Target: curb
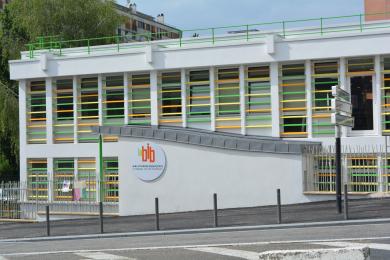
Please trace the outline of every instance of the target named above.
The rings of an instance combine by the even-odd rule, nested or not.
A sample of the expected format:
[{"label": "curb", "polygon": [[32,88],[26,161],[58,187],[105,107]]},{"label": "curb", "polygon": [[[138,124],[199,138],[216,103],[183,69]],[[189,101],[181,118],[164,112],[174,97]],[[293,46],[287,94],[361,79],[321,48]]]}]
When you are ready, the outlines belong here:
[{"label": "curb", "polygon": [[4,239],[0,240],[0,243],[19,242],[32,242],[51,241],[68,240],[87,239],[110,238],[132,237],[145,236],[167,235],[186,234],[209,233],[240,231],[262,230],[281,229],[295,228],[316,227],[363,224],[390,223],[390,218],[381,218],[379,219],[349,220],[335,221],[303,223],[285,224],[260,225],[254,226],[245,226],[210,228],[188,229],[175,230],[155,231],[128,232],[120,233],[93,234],[83,235],[54,236],[48,237],[19,238],[11,239]]}]

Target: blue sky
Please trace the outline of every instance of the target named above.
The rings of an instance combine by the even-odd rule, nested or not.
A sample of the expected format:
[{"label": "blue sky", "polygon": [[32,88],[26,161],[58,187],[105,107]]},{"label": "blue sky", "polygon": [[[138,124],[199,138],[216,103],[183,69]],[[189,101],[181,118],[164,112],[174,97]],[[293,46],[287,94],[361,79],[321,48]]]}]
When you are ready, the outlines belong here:
[{"label": "blue sky", "polygon": [[[177,27],[181,29],[189,29],[229,25],[242,24],[299,19],[306,18],[334,16],[357,14],[363,12],[364,8],[364,0],[133,0],[137,5],[139,11],[155,16],[160,13],[164,13],[166,18],[166,23]],[[116,0],[120,4],[126,5],[127,0]]]}]

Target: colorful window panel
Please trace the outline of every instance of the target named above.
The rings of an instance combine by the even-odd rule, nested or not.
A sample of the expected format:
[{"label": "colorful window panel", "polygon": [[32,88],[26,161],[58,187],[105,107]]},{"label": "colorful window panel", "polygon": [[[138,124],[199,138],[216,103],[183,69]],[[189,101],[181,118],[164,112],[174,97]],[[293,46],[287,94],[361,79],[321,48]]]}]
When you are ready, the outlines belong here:
[{"label": "colorful window panel", "polygon": [[377,158],[375,154],[363,153],[365,154],[352,154],[348,156],[348,168],[349,186],[350,184],[349,190],[352,192],[378,192],[378,171]]},{"label": "colorful window panel", "polygon": [[359,75],[363,75],[374,74],[374,59],[371,57],[364,57],[360,58],[351,58],[347,60],[347,74],[348,76]]},{"label": "colorful window panel", "polygon": [[74,201],[74,177],[75,167],[73,157],[68,159],[54,159],[53,185],[53,196],[55,201]]},{"label": "colorful window panel", "polygon": [[77,187],[79,194],[77,200],[84,201],[96,201],[97,199],[96,193],[97,189],[96,168],[96,160],[93,158],[79,158],[77,161]]},{"label": "colorful window panel", "polygon": [[335,132],[335,128],[331,121],[331,100],[333,99],[332,92],[332,86],[339,85],[338,61],[324,61],[322,62],[314,62],[312,65],[312,133],[314,137],[330,136],[334,136]]},{"label": "colorful window panel", "polygon": [[[106,76],[103,82],[103,125],[110,126],[123,126],[124,124],[125,113],[124,112],[124,80],[123,75],[117,75],[115,76]],[[114,141],[118,141],[118,136],[110,136],[104,135],[104,142]]]},{"label": "colorful window panel", "polygon": [[215,95],[216,103],[215,101],[216,117],[216,129],[241,129],[240,100],[240,87],[239,68],[225,68],[223,69],[218,69],[217,74],[215,88]]},{"label": "colorful window panel", "polygon": [[128,90],[129,106],[128,123],[131,125],[151,125],[151,107],[150,84],[150,74],[135,74],[130,76]]},{"label": "colorful window panel", "polygon": [[80,86],[78,90],[78,141],[82,143],[85,142],[98,142],[98,137],[91,131],[91,126],[99,126],[99,120],[98,81],[98,77],[92,77],[90,78],[85,78],[81,79]]},{"label": "colorful window panel", "polygon": [[386,57],[384,58],[383,59],[383,66],[382,64],[383,70],[382,72],[383,78],[381,90],[382,94],[382,108],[381,112],[382,116],[382,132],[385,136],[390,134],[390,58]]},{"label": "colorful window panel", "polygon": [[271,103],[271,95],[270,74],[270,70],[269,66],[254,66],[252,67],[248,67],[246,71],[245,88],[246,86],[246,95],[245,99],[246,105],[245,107],[246,111],[246,128],[272,128]]},{"label": "colorful window panel", "polygon": [[165,73],[161,73],[160,82],[160,124],[173,124],[182,123],[182,104],[181,99],[182,101],[181,92],[181,72],[167,72]]},{"label": "colorful window panel", "polygon": [[42,201],[40,200],[47,201],[48,199],[48,178],[47,159],[28,159],[27,164],[28,162],[27,169],[27,199],[34,201]]},{"label": "colorful window panel", "polygon": [[46,86],[45,81],[33,81],[28,85],[27,92],[27,98],[26,102],[27,106],[26,108],[27,114],[27,142],[30,144],[45,144],[47,141],[46,124],[47,120],[46,113]]},{"label": "colorful window panel", "polygon": [[335,180],[336,176],[335,169],[335,160],[333,155],[316,155],[314,158],[315,162],[314,175],[314,183],[315,191],[326,192],[334,192],[335,190]]},{"label": "colorful window panel", "polygon": [[104,158],[103,165],[104,174],[103,187],[104,201],[107,202],[118,202],[119,200],[119,177],[118,158]]},{"label": "colorful window panel", "polygon": [[286,64],[281,66],[280,71],[280,90],[281,132],[281,137],[307,137],[307,104],[305,82],[305,67],[303,63],[299,63],[295,64]]},{"label": "colorful window panel", "polygon": [[74,143],[74,121],[73,86],[73,79],[61,79],[53,82],[53,121],[54,143]]},{"label": "colorful window panel", "polygon": [[187,122],[191,123],[204,122],[210,122],[210,85],[209,70],[198,70],[196,71],[190,71],[187,76],[188,80],[187,85]]}]

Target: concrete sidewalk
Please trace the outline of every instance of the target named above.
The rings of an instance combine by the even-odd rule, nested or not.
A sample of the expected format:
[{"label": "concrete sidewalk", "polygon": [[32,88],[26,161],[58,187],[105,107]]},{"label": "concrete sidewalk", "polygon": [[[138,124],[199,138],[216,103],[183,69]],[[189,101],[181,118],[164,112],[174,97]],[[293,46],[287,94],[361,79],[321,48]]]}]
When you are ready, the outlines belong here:
[{"label": "concrete sidewalk", "polygon": [[[336,214],[336,208],[334,201],[320,202],[290,205],[282,206],[282,221],[287,224],[335,221],[339,221],[343,220],[343,215]],[[218,214],[220,227],[231,227],[269,225],[277,224],[276,206],[267,206],[265,207],[246,208],[219,210]],[[213,227],[213,211],[199,211],[195,212],[164,214],[160,214],[160,230],[200,229]],[[390,218],[390,198],[376,199],[352,200],[349,203],[349,215],[351,220],[369,219]],[[145,215],[141,216],[117,217],[105,217],[104,222],[104,227],[105,233],[139,232],[155,230],[155,219],[154,215]],[[51,235],[56,236],[84,235],[100,233],[98,217],[88,219],[66,220],[53,221],[51,224]],[[26,238],[33,237],[42,237],[46,235],[46,222],[41,223],[5,223],[0,225],[0,239]]]}]

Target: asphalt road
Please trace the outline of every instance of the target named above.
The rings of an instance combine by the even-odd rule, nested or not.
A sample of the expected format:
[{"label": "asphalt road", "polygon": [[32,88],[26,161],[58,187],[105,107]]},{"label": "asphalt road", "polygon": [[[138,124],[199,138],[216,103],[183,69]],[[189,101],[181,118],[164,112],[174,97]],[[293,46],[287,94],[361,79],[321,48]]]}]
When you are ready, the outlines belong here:
[{"label": "asphalt road", "polygon": [[376,223],[378,224],[344,225],[319,227],[294,228],[225,232],[218,232],[194,234],[161,235],[97,239],[83,239],[61,240],[29,242],[8,242],[0,241],[0,259],[122,259],[173,259],[256,259],[259,252],[280,249],[296,249],[329,248],[368,245],[371,249],[371,259],[390,259],[390,223]]}]

